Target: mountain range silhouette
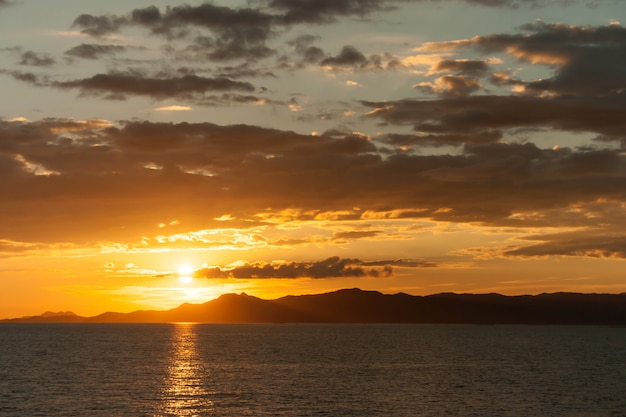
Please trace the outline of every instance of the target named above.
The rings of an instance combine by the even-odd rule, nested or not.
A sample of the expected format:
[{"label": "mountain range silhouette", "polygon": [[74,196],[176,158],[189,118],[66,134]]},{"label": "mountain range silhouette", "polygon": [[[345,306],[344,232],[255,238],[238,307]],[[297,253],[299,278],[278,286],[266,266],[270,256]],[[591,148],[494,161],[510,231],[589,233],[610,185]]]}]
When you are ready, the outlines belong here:
[{"label": "mountain range silhouette", "polygon": [[71,312],[52,313],[47,311],[43,315],[1,320],[1,322],[78,323],[155,323],[178,322],[227,323],[407,323],[474,324],[549,324],[626,325],[626,293],[618,294],[547,293],[536,295],[506,296],[498,294],[467,294],[445,293],[426,296],[414,296],[403,293],[390,295],[374,291],[366,291],[354,288],[313,295],[287,296],[272,300],[266,300],[245,294],[226,294],[202,304],[183,304],[173,309],[162,311],[137,311],[129,313],[108,312],[92,317],[78,316]]}]

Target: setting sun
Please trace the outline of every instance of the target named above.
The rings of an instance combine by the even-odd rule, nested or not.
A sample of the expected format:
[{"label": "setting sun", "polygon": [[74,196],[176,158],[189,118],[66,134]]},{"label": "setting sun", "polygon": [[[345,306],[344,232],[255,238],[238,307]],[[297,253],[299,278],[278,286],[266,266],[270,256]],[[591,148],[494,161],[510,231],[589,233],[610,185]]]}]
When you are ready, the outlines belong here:
[{"label": "setting sun", "polygon": [[193,267],[185,264],[186,265],[182,265],[178,268],[178,272],[179,280],[182,283],[190,283],[194,280],[192,275],[194,271]]}]

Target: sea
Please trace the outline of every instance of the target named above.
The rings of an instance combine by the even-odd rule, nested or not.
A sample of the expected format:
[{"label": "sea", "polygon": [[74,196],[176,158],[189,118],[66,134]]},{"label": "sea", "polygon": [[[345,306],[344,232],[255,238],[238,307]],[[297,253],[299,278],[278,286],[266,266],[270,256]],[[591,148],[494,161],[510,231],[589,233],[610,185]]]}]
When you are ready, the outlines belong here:
[{"label": "sea", "polygon": [[176,323],[164,324],[0,324],[0,416],[290,416],[474,416],[478,417],[495,416],[626,416],[626,328],[593,326],[527,326],[370,324],[208,324]]}]

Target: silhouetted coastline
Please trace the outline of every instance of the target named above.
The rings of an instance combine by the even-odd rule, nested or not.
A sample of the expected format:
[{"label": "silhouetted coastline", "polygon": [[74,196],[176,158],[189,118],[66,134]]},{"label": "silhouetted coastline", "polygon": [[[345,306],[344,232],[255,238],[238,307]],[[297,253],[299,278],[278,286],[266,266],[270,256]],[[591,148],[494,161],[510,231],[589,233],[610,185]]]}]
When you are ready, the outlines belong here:
[{"label": "silhouetted coastline", "polygon": [[137,311],[129,313],[108,312],[92,317],[79,316],[70,312],[58,313],[44,313],[44,315],[0,320],[4,323],[152,323],[177,322],[228,323],[421,323],[444,324],[558,324],[581,325],[626,325],[626,294],[601,294],[557,293],[533,295],[507,296],[496,294],[467,294],[445,293],[426,296],[414,296],[402,293],[392,295],[357,289],[345,289],[327,293],[312,295],[288,296],[272,300],[266,300],[244,294],[226,294],[203,304],[184,304],[174,309],[163,311]]}]

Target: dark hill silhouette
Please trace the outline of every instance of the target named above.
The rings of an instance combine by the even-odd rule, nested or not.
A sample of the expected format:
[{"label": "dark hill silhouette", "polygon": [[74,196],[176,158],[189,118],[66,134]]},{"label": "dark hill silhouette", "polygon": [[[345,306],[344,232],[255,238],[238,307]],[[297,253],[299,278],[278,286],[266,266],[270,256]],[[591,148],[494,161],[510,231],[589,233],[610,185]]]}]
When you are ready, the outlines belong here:
[{"label": "dark hill silhouette", "polygon": [[37,316],[28,316],[12,319],[8,319],[0,320],[0,322],[38,322],[42,323],[51,322],[81,322],[85,320],[85,317],[79,316],[74,313],[70,311],[55,312],[47,311]]},{"label": "dark hill silhouette", "polygon": [[225,294],[214,300],[201,304],[184,304],[168,311],[137,311],[130,313],[107,312],[94,317],[81,317],[70,313],[62,315],[46,314],[39,316],[2,320],[2,322],[54,322],[115,323],[197,322],[216,323],[443,323],[506,324],[575,324],[598,325],[626,325],[626,294],[595,294],[561,293],[515,296],[505,296],[498,294],[465,294],[445,293],[427,296],[413,296],[402,293],[391,295],[357,289],[346,289],[328,293],[314,295],[288,296],[272,300],[265,300],[245,294]]}]

